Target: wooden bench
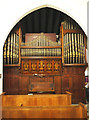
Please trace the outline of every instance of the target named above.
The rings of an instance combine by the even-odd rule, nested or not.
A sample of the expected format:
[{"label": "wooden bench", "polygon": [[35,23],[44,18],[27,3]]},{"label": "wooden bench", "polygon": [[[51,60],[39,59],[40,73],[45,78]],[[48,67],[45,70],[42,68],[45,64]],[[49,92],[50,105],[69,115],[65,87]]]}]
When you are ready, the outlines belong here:
[{"label": "wooden bench", "polygon": [[86,120],[87,116],[87,111],[84,105],[82,104],[78,104],[80,105],[76,105],[60,106],[30,106],[32,107],[28,106],[27,107],[25,106],[26,107],[22,106],[23,107],[16,106],[10,107],[12,106],[4,107],[3,106],[2,113],[2,117],[5,118],[73,118],[71,119],[76,118],[85,118]]},{"label": "wooden bench", "polygon": [[41,94],[35,95],[2,95],[2,118],[72,118],[70,119],[77,118],[82,118],[86,119],[87,117],[87,111],[85,105],[84,106],[81,102],[79,105],[71,105],[71,93],[69,92],[66,93],[68,94],[57,94],[51,95],[53,94],[47,95],[49,94],[43,95],[45,94],[39,95]]},{"label": "wooden bench", "polygon": [[31,95],[3,95],[2,98],[2,104],[3,108],[5,106],[52,106],[67,105],[71,105],[71,93],[66,93],[68,94],[43,94],[39,95],[41,94]]}]

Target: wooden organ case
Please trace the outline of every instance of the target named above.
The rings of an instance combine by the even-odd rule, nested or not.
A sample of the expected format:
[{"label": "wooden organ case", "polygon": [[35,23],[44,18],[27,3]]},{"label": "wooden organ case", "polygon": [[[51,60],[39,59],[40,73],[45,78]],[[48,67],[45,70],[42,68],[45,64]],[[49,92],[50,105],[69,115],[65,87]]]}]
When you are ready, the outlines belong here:
[{"label": "wooden organ case", "polygon": [[84,89],[85,81],[85,75],[84,73],[87,66],[86,55],[86,37],[82,30],[75,24],[69,20],[70,21],[65,21],[61,23],[60,32],[60,40],[59,38],[57,39],[55,33],[26,33],[25,36],[25,40],[23,43],[22,39],[22,35],[21,28],[18,30],[14,32],[10,33],[10,34],[7,39],[4,46],[4,56],[3,54],[4,60],[4,66],[3,70],[4,74],[4,91],[8,94],[17,94],[22,95],[20,94],[37,93],[53,93],[58,94],[65,93],[66,90],[71,92],[72,94],[72,102],[75,103],[81,102],[85,103],[85,87]]},{"label": "wooden organ case", "polygon": [[21,50],[21,73],[24,74],[29,75],[29,80],[28,91],[34,93],[40,93],[38,92],[47,93],[61,93],[61,89],[57,86],[56,82],[60,80],[61,83],[62,68],[61,51],[61,44],[56,42],[56,35],[55,33],[51,34],[45,33],[41,33],[39,34],[26,34],[25,37],[26,42],[24,43],[22,43]]}]

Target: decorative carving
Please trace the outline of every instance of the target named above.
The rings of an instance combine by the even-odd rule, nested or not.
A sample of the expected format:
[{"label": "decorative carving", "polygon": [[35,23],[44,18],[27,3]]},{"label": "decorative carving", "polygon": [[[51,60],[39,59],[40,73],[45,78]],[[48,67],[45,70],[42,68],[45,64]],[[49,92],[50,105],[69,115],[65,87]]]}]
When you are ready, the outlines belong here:
[{"label": "decorative carving", "polygon": [[40,61],[39,64],[39,71],[44,71],[44,66],[45,66],[43,61]]},{"label": "decorative carving", "polygon": [[37,67],[37,63],[31,63],[31,69],[32,71],[36,71]]},{"label": "decorative carving", "polygon": [[59,71],[59,63],[54,63],[54,69],[55,71]]},{"label": "decorative carving", "polygon": [[29,63],[28,62],[24,62],[23,65],[23,70],[25,71],[29,71]]},{"label": "decorative carving", "polygon": [[54,71],[61,71],[61,59],[60,61],[56,61],[55,59],[54,64]]},{"label": "decorative carving", "polygon": [[62,68],[60,67],[62,67],[61,62],[61,60],[53,60],[55,59],[47,60],[46,59],[40,60],[32,60],[32,59],[28,61],[23,60],[22,62],[22,66],[23,72],[27,72],[26,71],[30,74],[33,74],[33,71],[35,75],[35,73],[38,74],[44,74],[49,72],[53,74],[61,72]]},{"label": "decorative carving", "polygon": [[47,63],[47,71],[52,71],[52,63]]}]

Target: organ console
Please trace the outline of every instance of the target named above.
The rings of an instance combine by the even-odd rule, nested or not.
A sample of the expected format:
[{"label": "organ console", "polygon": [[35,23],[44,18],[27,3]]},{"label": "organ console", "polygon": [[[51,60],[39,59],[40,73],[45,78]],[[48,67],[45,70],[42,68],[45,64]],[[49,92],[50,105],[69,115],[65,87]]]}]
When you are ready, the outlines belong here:
[{"label": "organ console", "polygon": [[[54,33],[26,33],[25,36],[25,42],[22,38],[22,34],[21,29],[20,27],[18,31],[12,31],[5,42],[4,47],[4,51],[3,55],[4,59],[4,66],[3,70],[4,74],[4,91],[8,94],[28,94],[30,90],[30,92],[34,91],[38,93],[39,92],[46,92],[50,93],[51,91],[55,92],[55,94],[65,93],[66,90],[70,91],[73,95],[72,100],[73,103],[84,102],[85,102],[85,91],[84,84],[85,78],[84,73],[87,66],[86,53],[86,36],[82,30],[81,30],[77,24],[75,24],[73,20],[69,19],[61,23],[60,32],[60,39],[58,36],[56,39],[56,34]],[[43,90],[42,88],[43,85]]]}]

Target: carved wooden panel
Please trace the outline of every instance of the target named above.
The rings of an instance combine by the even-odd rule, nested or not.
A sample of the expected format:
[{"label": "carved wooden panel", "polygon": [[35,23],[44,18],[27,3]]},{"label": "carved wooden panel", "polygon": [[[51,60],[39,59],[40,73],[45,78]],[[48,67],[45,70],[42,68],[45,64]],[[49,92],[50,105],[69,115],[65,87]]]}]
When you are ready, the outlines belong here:
[{"label": "carved wooden panel", "polygon": [[52,59],[48,60],[45,59],[41,60],[36,60],[30,59],[32,60],[22,60],[22,73],[35,74],[41,74],[39,73],[46,74],[44,73],[50,74],[48,73],[53,74],[61,74],[62,68],[61,64],[61,60],[56,60]]},{"label": "carved wooden panel", "polygon": [[54,86],[55,86],[54,81],[54,77],[52,76],[36,75],[38,76],[33,76],[29,78],[29,85],[28,83],[29,88],[29,92],[51,92],[55,91]]}]

